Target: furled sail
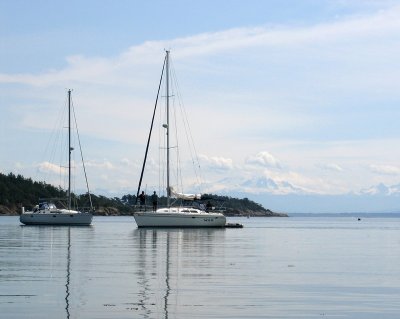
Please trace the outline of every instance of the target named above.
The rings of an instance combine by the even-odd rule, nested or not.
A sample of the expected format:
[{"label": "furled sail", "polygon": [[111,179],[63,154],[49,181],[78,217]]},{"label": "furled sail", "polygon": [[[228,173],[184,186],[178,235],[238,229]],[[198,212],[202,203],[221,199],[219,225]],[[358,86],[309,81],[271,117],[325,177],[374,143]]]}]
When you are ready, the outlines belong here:
[{"label": "furled sail", "polygon": [[169,187],[169,192],[170,196],[172,196],[179,199],[188,200],[192,201],[195,200],[200,200],[201,198],[201,194],[185,194],[176,192],[172,186]]}]

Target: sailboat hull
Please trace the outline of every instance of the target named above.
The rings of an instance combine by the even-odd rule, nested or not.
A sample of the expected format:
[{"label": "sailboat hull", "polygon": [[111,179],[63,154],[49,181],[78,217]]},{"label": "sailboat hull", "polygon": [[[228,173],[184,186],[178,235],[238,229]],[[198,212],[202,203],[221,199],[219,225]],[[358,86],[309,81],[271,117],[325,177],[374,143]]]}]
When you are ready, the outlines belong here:
[{"label": "sailboat hull", "polygon": [[133,214],[138,227],[224,227],[226,223],[226,219],[224,215],[219,213],[198,213],[194,214],[178,213],[150,212],[138,212]]},{"label": "sailboat hull", "polygon": [[27,212],[20,215],[20,222],[26,225],[75,225],[86,226],[91,224],[92,220],[92,214],[83,212],[74,213],[68,214],[70,213],[37,213]]}]

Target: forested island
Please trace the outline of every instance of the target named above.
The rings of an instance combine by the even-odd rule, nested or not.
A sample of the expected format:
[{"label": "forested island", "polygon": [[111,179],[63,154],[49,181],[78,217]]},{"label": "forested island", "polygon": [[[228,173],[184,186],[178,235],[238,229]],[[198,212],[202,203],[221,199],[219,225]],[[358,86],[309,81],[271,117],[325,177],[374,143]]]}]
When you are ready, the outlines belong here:
[{"label": "forested island", "polygon": [[[60,199],[64,199],[68,196],[66,191],[43,182],[34,181],[30,178],[26,178],[21,175],[17,175],[10,173],[7,175],[0,173],[0,215],[16,215],[20,214],[22,206],[29,210],[38,204],[38,200],[45,198],[62,203]],[[259,204],[246,198],[240,199],[230,197],[211,194],[205,194],[201,197],[206,201],[210,201],[214,209],[222,212],[227,216],[242,216],[287,217],[285,213],[275,213]],[[108,197],[91,194],[92,203],[95,210],[94,215],[132,215],[136,207],[136,196],[128,194],[121,197],[108,198]],[[78,195],[72,194],[72,200],[76,206],[82,209],[89,206],[89,198],[88,194],[84,194]],[[166,205],[166,197],[159,197],[159,206]]]}]

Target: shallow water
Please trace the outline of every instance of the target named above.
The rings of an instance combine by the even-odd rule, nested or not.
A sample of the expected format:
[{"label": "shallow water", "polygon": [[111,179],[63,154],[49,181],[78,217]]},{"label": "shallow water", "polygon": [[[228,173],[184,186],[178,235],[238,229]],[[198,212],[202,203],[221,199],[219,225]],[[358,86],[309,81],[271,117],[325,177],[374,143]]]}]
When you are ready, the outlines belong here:
[{"label": "shallow water", "polygon": [[352,217],[310,217],[229,219],[229,222],[242,222],[244,229],[137,229],[132,217],[95,217],[91,227],[21,226],[17,217],[0,217],[0,317],[9,318],[315,318],[325,317],[358,318],[400,318],[400,218],[364,218],[360,221]]}]

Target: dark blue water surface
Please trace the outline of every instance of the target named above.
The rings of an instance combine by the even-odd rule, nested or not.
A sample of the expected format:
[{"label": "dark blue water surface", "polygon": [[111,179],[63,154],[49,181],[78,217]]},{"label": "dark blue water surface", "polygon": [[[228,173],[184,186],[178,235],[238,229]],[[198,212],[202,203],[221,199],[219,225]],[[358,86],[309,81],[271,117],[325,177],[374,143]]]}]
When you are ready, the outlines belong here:
[{"label": "dark blue water surface", "polygon": [[21,226],[17,217],[0,217],[0,318],[235,318],[400,318],[400,218],[315,217],[263,218],[233,218],[228,221],[244,223],[244,229],[137,229],[132,217],[95,217],[91,227]]}]

